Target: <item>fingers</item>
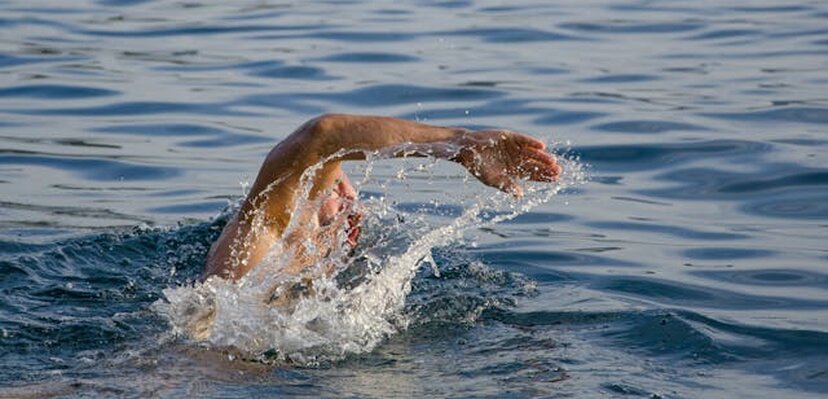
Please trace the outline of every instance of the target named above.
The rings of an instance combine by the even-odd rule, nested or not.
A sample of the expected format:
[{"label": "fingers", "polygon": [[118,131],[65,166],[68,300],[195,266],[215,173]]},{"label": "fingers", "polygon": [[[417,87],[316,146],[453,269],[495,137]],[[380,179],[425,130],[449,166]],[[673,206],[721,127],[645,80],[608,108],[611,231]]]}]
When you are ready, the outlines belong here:
[{"label": "fingers", "polygon": [[554,173],[556,178],[562,174],[563,172],[563,167],[556,163],[554,166]]},{"label": "fingers", "polygon": [[525,151],[521,155],[521,159],[517,169],[517,173],[520,177],[529,179],[535,181],[551,182],[556,181],[558,176],[562,173],[562,168],[558,165],[554,156],[542,150],[535,149]]},{"label": "fingers", "polygon": [[505,192],[510,193],[519,198],[524,194],[519,181],[523,179],[540,182],[556,182],[563,169],[557,164],[555,156],[547,152],[545,143],[532,137],[506,130],[476,131],[477,140],[470,145],[470,149],[475,155],[471,164],[466,166],[472,174],[485,184],[495,187]]},{"label": "fingers", "polygon": [[550,166],[556,165],[556,160],[555,156],[545,151],[537,149],[527,150],[524,154],[524,158],[528,158],[533,159]]},{"label": "fingers", "polygon": [[535,160],[528,160],[521,165],[518,171],[518,175],[522,178],[525,178],[533,181],[544,182],[553,182],[557,180],[558,174],[558,170],[553,166],[548,165]]},{"label": "fingers", "polygon": [[541,141],[530,136],[525,135],[521,134],[515,133],[514,138],[516,143],[521,146],[541,150],[545,150],[546,146],[544,142]]}]

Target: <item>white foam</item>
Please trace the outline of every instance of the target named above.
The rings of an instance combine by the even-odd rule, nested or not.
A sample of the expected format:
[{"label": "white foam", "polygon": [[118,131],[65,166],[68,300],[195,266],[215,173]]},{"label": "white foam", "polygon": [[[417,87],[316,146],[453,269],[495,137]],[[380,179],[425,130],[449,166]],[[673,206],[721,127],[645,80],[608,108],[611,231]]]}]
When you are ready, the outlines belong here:
[{"label": "white foam", "polygon": [[[327,276],[322,265],[315,265],[304,277],[312,280],[312,292],[286,304],[277,306],[267,303],[275,287],[283,287],[302,282],[302,276],[286,276],[279,272],[290,253],[274,251],[237,283],[213,277],[203,283],[164,289],[165,299],[155,303],[155,309],[167,317],[175,334],[218,348],[232,348],[246,356],[266,361],[288,361],[310,365],[372,350],[383,339],[408,325],[402,312],[412,279],[422,263],[433,263],[432,249],[462,239],[464,231],[503,221],[523,213],[555,196],[560,190],[583,182],[585,178],[582,167],[578,162],[560,159],[565,171],[558,184],[527,184],[525,195],[520,201],[482,186],[466,191],[458,201],[456,194],[448,194],[434,204],[455,204],[459,201],[464,208],[460,215],[450,220],[397,211],[387,197],[395,195],[390,188],[410,174],[426,174],[429,181],[433,178],[434,161],[420,161],[384,178],[373,175],[376,160],[369,160],[362,168],[363,178],[356,189],[378,185],[384,193],[361,204],[365,220],[359,256],[370,271],[365,281],[350,289],[338,287],[335,274]],[[349,267],[355,257],[348,258],[343,247],[331,253],[323,262],[336,264],[335,270],[339,272]],[[410,179],[401,189],[411,191]],[[335,239],[344,241],[343,233]]]}]

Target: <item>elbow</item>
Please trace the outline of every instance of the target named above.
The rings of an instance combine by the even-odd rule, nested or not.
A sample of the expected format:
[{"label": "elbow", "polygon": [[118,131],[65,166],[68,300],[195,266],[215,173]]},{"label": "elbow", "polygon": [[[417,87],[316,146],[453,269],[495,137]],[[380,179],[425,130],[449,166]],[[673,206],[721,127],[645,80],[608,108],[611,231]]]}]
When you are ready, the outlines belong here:
[{"label": "elbow", "polygon": [[286,138],[273,147],[266,158],[266,163],[282,162],[288,159],[292,159],[295,161],[300,158],[309,159],[317,159],[324,156],[324,152],[328,149],[332,140],[333,133],[338,123],[339,115],[335,114],[323,114],[307,121],[296,129]]},{"label": "elbow", "polygon": [[313,152],[318,156],[323,157],[330,155],[338,151],[341,144],[337,137],[341,128],[346,122],[347,115],[335,114],[323,114],[308,121],[300,130],[302,133],[302,147]]},{"label": "elbow", "polygon": [[310,120],[305,124],[304,129],[311,137],[318,139],[323,138],[331,134],[341,122],[345,115],[326,113],[318,116]]}]

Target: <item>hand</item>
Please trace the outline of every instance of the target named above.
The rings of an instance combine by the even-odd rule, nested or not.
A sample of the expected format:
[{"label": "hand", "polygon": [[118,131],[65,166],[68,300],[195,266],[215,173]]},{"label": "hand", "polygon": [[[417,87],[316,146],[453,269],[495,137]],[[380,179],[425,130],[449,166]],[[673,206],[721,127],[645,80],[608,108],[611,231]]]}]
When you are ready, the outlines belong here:
[{"label": "hand", "polygon": [[470,171],[470,173],[483,183],[519,197],[523,196],[523,190],[515,179],[525,179],[542,182],[555,182],[563,169],[557,164],[554,156],[545,151],[545,143],[528,136],[506,130],[486,130],[464,134],[461,140],[462,146],[456,160]]}]

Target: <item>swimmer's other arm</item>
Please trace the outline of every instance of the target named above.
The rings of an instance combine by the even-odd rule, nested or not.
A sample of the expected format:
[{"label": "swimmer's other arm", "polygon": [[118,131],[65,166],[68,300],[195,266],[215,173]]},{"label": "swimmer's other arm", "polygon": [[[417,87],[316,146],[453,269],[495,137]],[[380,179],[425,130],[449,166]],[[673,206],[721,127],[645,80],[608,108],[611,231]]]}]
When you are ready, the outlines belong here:
[{"label": "swimmer's other arm", "polygon": [[[328,160],[314,175],[310,197],[315,198],[323,191],[335,186],[341,173],[340,161],[365,159],[366,153],[377,152],[392,157],[432,156],[457,162],[483,183],[517,196],[523,195],[517,179],[528,179],[534,181],[555,181],[561,170],[554,157],[546,151],[544,143],[531,137],[506,130],[471,131],[463,128],[439,127],[388,117],[327,114],[310,120],[273,148],[266,158],[252,187],[239,212],[228,224],[220,237],[210,250],[203,278],[216,274],[224,278],[239,279],[262,259],[269,247],[279,238],[291,219],[302,174],[309,168],[323,160]],[[252,219],[259,210],[264,210],[265,231],[251,229]],[[245,237],[243,248],[238,248],[238,237]]]}]

